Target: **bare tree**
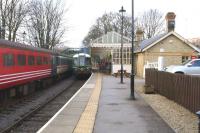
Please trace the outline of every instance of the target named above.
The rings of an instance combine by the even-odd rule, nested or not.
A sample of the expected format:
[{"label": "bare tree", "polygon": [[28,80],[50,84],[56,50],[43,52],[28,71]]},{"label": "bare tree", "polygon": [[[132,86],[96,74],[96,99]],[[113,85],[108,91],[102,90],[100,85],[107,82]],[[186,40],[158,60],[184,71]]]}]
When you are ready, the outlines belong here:
[{"label": "bare tree", "polygon": [[27,1],[19,0],[12,0],[11,4],[9,8],[9,14],[8,12],[7,22],[6,20],[8,27],[8,40],[10,40],[15,41],[16,37],[17,31],[24,20],[24,19],[26,16],[29,10],[28,9],[28,3]]},{"label": "bare tree", "polygon": [[34,42],[32,44],[42,48],[51,49],[56,45],[60,43],[60,39],[61,39],[66,29],[62,22],[63,22],[64,9],[62,6],[60,1],[48,0],[43,1],[37,0],[33,0],[30,5],[30,8],[31,10],[29,14],[29,20],[27,24],[30,40],[30,42]]},{"label": "bare tree", "polygon": [[[131,17],[125,14],[125,16],[123,18],[123,34],[127,37],[131,38],[132,36],[131,37],[132,33],[131,35],[132,28]],[[121,32],[122,20],[121,15],[120,13],[116,13],[115,15],[114,13],[114,18],[112,22],[113,28],[113,29],[115,32],[119,32],[119,33]],[[135,20],[136,22],[136,19]]]},{"label": "bare tree", "polygon": [[0,22],[0,38],[1,38],[5,39],[5,35],[6,21],[6,17],[8,16],[8,12],[7,9],[9,5],[9,0],[0,0],[0,15],[1,15],[0,19],[1,17]]},{"label": "bare tree", "polygon": [[200,48],[200,38],[191,38],[193,39],[188,39],[189,43],[190,42],[197,47]]},{"label": "bare tree", "polygon": [[105,14],[107,13],[103,14],[103,16],[102,17],[97,19],[97,22],[100,28],[103,32],[105,34],[110,31],[112,31],[113,27],[112,28],[112,23],[114,16],[114,14],[112,13]]},{"label": "bare tree", "polygon": [[[112,31],[119,32],[120,34],[121,24],[121,20],[122,22],[121,16],[122,15],[118,13],[114,13],[110,12],[111,13],[106,13],[101,16],[103,17],[99,17],[96,21],[96,22],[90,29],[87,35],[84,39],[83,42],[85,45],[89,44],[90,41],[95,39],[108,32]],[[131,17],[130,17],[126,15],[124,17],[124,26],[123,24],[124,31],[124,35],[130,38],[131,38]]]},{"label": "bare tree", "polygon": [[[28,12],[28,7],[27,9],[28,1],[26,0],[0,0],[0,12],[1,18],[0,29],[1,33],[0,35],[1,38],[10,40],[15,41],[17,32],[21,25]],[[6,35],[7,32],[7,37]]]},{"label": "bare tree", "polygon": [[93,40],[102,35],[103,34],[103,30],[102,32],[101,29],[100,30],[99,25],[93,25],[90,29],[90,30],[85,38],[84,37],[83,43],[84,45],[88,45],[91,41],[92,40]]},{"label": "bare tree", "polygon": [[137,23],[138,27],[142,28],[144,31],[145,38],[150,38],[158,34],[159,34],[164,31],[164,21],[163,14],[161,13],[156,9],[150,9],[149,11],[142,13],[144,14],[140,16]]}]

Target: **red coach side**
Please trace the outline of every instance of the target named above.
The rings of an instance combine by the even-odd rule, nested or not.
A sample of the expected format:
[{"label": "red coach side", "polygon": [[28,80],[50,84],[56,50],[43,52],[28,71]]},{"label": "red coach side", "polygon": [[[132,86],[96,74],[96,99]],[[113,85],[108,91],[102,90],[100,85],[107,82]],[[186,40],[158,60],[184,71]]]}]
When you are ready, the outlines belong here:
[{"label": "red coach side", "polygon": [[26,47],[20,44],[15,43],[3,40],[4,41],[0,40],[0,90],[3,89],[8,88],[13,86],[27,83],[32,81],[41,79],[52,76],[51,75],[51,52],[48,52],[48,50],[41,50],[30,46],[26,46]]}]

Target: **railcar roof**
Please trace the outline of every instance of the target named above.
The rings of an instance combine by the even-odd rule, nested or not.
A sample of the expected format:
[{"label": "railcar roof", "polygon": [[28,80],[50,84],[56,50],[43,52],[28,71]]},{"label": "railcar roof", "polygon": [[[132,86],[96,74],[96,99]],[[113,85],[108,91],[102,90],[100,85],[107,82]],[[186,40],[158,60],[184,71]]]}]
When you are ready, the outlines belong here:
[{"label": "railcar roof", "polygon": [[54,54],[58,54],[58,52],[42,48],[36,47],[29,45],[24,44],[16,42],[14,42],[6,40],[0,39],[0,46],[3,46],[16,48],[28,50],[41,52],[45,52]]},{"label": "railcar roof", "polygon": [[72,57],[75,58],[76,58],[80,56],[84,56],[89,58],[92,57],[88,54],[84,53],[79,53],[77,54],[76,54]]}]

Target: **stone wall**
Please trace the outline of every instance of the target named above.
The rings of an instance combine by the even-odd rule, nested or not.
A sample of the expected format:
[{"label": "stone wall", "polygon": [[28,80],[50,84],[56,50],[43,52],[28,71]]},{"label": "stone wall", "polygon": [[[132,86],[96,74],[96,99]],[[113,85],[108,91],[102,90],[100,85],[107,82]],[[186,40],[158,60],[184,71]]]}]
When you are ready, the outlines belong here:
[{"label": "stone wall", "polygon": [[[144,65],[148,63],[146,62],[157,62],[159,56],[163,56],[164,58],[164,67],[171,65],[177,65],[182,64],[182,56],[187,56],[191,57],[192,56],[197,55],[197,52],[194,52],[194,49],[189,46],[184,42],[175,36],[173,35],[170,36],[154,45],[154,46],[150,48],[146,51],[142,53],[138,54],[137,53],[138,58],[137,63],[137,72],[136,74],[141,77],[143,76],[144,69]],[[160,49],[164,49],[164,52],[160,52]]]}]

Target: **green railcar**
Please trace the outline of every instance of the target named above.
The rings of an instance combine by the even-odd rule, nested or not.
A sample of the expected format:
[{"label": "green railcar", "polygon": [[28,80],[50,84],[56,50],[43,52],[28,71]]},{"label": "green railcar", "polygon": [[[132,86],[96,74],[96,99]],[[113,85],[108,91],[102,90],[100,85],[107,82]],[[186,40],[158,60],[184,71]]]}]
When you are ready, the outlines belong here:
[{"label": "green railcar", "polygon": [[73,68],[74,72],[77,77],[85,76],[89,76],[92,72],[91,69],[92,71],[91,66],[91,56],[89,54],[83,53],[78,53],[77,55],[76,53],[73,57],[74,63]]}]

